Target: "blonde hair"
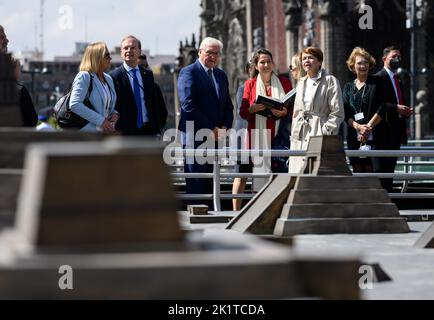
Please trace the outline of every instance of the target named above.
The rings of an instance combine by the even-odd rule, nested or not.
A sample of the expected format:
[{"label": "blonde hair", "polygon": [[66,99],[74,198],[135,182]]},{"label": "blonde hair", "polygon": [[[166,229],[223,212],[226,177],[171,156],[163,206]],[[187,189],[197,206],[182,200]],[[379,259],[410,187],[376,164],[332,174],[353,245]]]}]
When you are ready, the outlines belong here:
[{"label": "blonde hair", "polygon": [[96,73],[102,69],[103,61],[106,54],[109,54],[109,50],[104,42],[99,42],[91,44],[86,48],[82,61],[80,65],[79,71],[84,71]]},{"label": "blonde hair", "polygon": [[296,53],[291,59],[291,63],[290,67],[292,67],[291,71],[295,71],[294,72],[292,72],[293,79],[297,81],[298,80],[305,75],[305,73],[302,67],[301,61],[300,58],[301,53]]},{"label": "blonde hair", "polygon": [[351,72],[355,73],[355,61],[357,56],[361,56],[367,60],[369,64],[369,68],[372,69],[375,65],[376,63],[375,58],[373,58],[369,52],[368,52],[363,48],[359,47],[355,47],[351,53],[347,61],[346,62],[348,68]]}]

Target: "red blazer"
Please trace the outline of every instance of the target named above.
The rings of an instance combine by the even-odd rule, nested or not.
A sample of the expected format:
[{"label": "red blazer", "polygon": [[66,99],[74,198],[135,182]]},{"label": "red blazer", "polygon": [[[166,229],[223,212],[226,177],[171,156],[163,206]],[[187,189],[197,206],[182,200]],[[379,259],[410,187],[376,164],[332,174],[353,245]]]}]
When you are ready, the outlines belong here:
[{"label": "red blazer", "polygon": [[[253,78],[255,79],[250,79],[245,82],[245,86],[244,91],[242,102],[240,110],[240,116],[244,119],[248,121],[248,131],[249,149],[251,146],[250,140],[251,134],[251,130],[255,128],[255,120],[256,114],[251,114],[249,111],[250,106],[254,104],[256,99],[256,90],[257,78]],[[279,75],[279,79],[286,94],[287,93],[292,90],[292,85],[289,79]],[[275,127],[275,123],[276,121],[272,118],[267,118],[267,129],[271,129],[271,136],[274,137],[276,128]]]}]

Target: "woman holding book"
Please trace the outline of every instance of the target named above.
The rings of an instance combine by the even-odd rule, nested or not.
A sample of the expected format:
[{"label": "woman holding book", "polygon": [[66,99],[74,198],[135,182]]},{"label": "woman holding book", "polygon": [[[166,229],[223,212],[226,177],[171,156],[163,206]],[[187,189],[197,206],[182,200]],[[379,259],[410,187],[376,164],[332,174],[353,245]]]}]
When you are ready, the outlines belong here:
[{"label": "woman holding book", "polygon": [[[240,110],[240,116],[248,121],[248,145],[250,149],[272,149],[274,144],[278,139],[278,135],[286,124],[285,119],[291,111],[285,106],[269,109],[263,104],[257,104],[256,102],[259,96],[271,97],[280,100],[292,89],[291,81],[285,77],[278,76],[273,72],[274,66],[272,53],[265,49],[258,49],[252,58],[252,66],[254,66],[253,77],[246,81],[242,103]],[[253,173],[268,173],[273,171],[271,159],[267,158],[255,156],[251,158],[253,165]],[[254,190],[259,190],[265,183],[265,179],[256,179],[254,185]]]},{"label": "woman holding book", "polygon": [[[306,150],[311,136],[333,135],[337,135],[339,130],[340,125],[344,119],[344,109],[341,90],[339,82],[337,78],[328,74],[322,69],[323,57],[323,53],[319,48],[313,47],[306,47],[300,54],[301,63],[306,75],[299,80],[297,84],[297,93],[295,101],[292,123],[291,142],[291,150]],[[289,163],[289,172],[296,174],[302,173],[305,166],[305,157],[291,157]]]}]

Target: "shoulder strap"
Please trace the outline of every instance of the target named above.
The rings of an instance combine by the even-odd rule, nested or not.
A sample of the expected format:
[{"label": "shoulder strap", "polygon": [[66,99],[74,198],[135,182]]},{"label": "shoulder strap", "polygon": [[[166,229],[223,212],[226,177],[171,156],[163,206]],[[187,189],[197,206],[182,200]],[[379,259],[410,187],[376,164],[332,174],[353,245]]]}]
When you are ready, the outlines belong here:
[{"label": "shoulder strap", "polygon": [[87,94],[87,98],[89,98],[92,92],[93,88],[93,75],[89,72],[88,72],[90,76],[90,82]]}]

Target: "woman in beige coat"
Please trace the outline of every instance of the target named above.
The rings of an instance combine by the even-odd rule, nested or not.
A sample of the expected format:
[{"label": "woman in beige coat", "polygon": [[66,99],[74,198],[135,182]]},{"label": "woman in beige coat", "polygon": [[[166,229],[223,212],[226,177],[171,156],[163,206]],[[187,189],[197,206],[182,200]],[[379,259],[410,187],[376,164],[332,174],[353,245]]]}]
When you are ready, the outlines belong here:
[{"label": "woman in beige coat", "polygon": [[[338,134],[340,124],[344,119],[344,110],[341,87],[337,78],[328,74],[322,69],[323,55],[322,51],[318,48],[312,47],[308,47],[301,52],[300,57],[303,69],[306,71],[307,75],[301,78],[297,85],[297,93],[295,101],[292,123],[291,142],[291,150],[306,150],[311,136],[330,135],[334,135]],[[304,157],[291,157],[289,163],[289,173],[301,174],[305,166],[305,161]]]}]

